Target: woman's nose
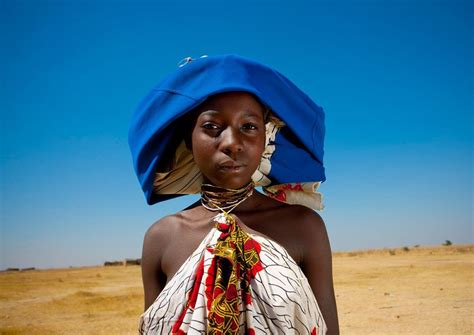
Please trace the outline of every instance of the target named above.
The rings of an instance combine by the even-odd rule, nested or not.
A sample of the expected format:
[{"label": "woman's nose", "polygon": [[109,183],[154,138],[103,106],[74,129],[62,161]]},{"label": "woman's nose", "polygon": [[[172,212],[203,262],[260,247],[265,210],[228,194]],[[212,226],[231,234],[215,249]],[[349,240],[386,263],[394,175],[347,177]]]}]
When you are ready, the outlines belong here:
[{"label": "woman's nose", "polygon": [[229,127],[227,128],[221,132],[221,141],[220,145],[223,152],[227,154],[232,153],[243,151],[243,144],[239,135],[239,134],[238,130],[233,129]]}]

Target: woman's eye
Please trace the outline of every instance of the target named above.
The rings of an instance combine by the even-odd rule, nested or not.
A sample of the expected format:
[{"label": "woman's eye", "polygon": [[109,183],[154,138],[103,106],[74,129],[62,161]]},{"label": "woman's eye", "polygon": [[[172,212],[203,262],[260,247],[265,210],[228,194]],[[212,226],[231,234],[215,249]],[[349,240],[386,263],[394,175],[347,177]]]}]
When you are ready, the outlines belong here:
[{"label": "woman's eye", "polygon": [[202,127],[203,131],[212,137],[216,137],[220,135],[221,129],[219,125],[212,123],[206,123],[202,125]]},{"label": "woman's eye", "polygon": [[203,124],[202,127],[203,128],[209,130],[217,130],[218,128],[218,126],[214,124],[210,123],[205,123],[207,124]]},{"label": "woman's eye", "polygon": [[248,130],[256,130],[258,129],[257,125],[250,123],[248,123],[244,125],[243,128],[243,129]]}]

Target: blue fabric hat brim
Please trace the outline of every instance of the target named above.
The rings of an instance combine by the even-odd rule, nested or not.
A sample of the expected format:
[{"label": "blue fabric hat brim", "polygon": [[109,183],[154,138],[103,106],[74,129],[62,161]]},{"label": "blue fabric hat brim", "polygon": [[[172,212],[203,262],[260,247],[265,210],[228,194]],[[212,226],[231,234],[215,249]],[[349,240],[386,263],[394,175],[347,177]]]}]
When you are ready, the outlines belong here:
[{"label": "blue fabric hat brim", "polygon": [[268,176],[272,185],[288,183],[316,181],[326,181],[323,163],[325,126],[323,110],[295,85],[280,73],[264,65],[238,55],[222,55],[196,59],[177,69],[158,84],[140,103],[132,116],[128,138],[135,171],[149,205],[177,196],[171,195],[156,194],[153,190],[154,177],[160,162],[168,157],[162,157],[168,152],[176,125],[175,121],[204,102],[208,97],[219,93],[237,91],[245,91],[253,94],[286,124],[277,135],[275,142],[276,149],[271,159],[271,170]]}]

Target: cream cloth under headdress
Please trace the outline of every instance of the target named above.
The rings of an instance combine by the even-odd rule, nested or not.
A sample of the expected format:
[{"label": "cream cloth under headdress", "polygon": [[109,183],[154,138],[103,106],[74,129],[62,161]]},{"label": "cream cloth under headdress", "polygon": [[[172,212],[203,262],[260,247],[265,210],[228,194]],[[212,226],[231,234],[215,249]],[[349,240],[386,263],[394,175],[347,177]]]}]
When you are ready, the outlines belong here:
[{"label": "cream cloth under headdress", "polygon": [[[322,194],[316,190],[320,187],[320,182],[312,182],[292,183],[268,186],[272,182],[268,177],[271,170],[271,158],[276,149],[275,140],[278,131],[285,126],[283,121],[272,115],[269,119],[265,126],[266,130],[266,139],[265,148],[259,165],[252,178],[256,186],[261,186],[265,194],[277,200],[290,204],[299,204],[317,210],[322,210],[324,207],[322,203]],[[171,194],[196,194],[200,193],[203,180],[202,174],[198,167],[195,163],[191,151],[187,148],[184,139],[178,146],[171,164],[171,169],[167,172],[158,172],[155,177],[153,187],[155,193],[164,195]]]}]

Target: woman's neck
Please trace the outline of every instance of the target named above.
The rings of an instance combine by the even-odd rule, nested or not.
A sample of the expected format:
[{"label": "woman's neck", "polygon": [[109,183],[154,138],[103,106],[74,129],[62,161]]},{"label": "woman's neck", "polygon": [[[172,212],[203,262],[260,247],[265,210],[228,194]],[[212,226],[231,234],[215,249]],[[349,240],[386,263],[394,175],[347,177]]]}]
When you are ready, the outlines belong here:
[{"label": "woman's neck", "polygon": [[219,211],[229,213],[235,209],[253,195],[255,184],[251,180],[248,184],[238,189],[231,189],[213,185],[211,184],[202,184],[201,189],[201,204],[207,209],[211,211]]}]

